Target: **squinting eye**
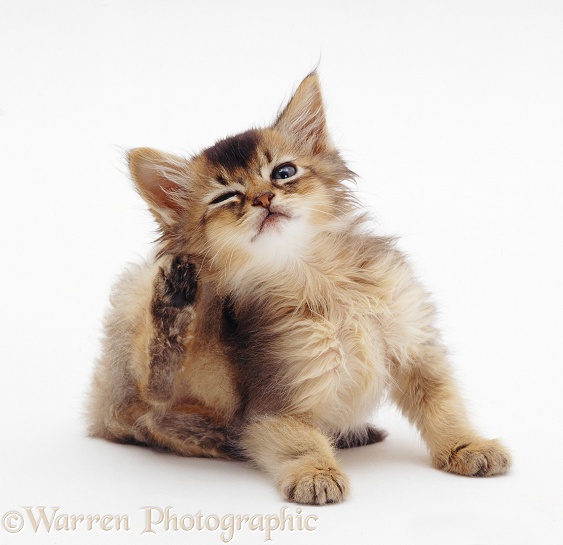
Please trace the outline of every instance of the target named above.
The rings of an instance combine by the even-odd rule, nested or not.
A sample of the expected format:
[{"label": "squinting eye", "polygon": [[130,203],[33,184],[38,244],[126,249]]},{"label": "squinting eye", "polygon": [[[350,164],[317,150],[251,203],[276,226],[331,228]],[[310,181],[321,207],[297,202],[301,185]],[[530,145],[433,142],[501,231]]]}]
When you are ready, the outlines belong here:
[{"label": "squinting eye", "polygon": [[280,180],[290,178],[296,175],[297,171],[296,167],[292,164],[288,163],[289,164],[284,164],[275,168],[272,173],[272,179],[276,180]]},{"label": "squinting eye", "polygon": [[239,192],[231,191],[233,192],[228,192],[220,195],[214,199],[212,200],[210,204],[216,204],[220,203],[240,194]]}]

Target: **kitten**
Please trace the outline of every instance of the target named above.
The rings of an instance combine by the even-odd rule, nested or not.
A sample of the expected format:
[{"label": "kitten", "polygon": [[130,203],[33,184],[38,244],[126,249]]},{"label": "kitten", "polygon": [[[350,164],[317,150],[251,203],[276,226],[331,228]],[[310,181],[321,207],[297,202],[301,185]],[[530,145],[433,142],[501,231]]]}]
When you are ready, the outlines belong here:
[{"label": "kitten", "polygon": [[272,476],[286,499],[305,504],[322,504],[343,501],[350,486],[335,457],[335,449],[375,443],[385,435],[367,421],[386,391],[423,437],[436,467],[460,475],[485,476],[505,473],[511,464],[509,452],[496,440],[483,440],[469,423],[433,320],[434,308],[392,240],[368,234],[366,218],[344,181],[354,177],[329,138],[317,74],[307,75],[273,125],[226,138],[188,160],[146,148],[132,150],[128,158],[133,181],[158,222],[161,233],[154,255],[143,264],[128,269],[113,291],[102,355],[95,370],[88,409],[89,434],[115,441],[142,444],[184,455],[249,460]]}]

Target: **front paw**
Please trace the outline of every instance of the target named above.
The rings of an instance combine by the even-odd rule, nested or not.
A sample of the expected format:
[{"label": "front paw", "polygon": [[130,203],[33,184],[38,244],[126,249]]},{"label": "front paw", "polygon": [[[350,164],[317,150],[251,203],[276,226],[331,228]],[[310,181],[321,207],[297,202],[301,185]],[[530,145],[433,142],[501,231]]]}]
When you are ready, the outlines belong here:
[{"label": "front paw", "polygon": [[281,485],[282,493],[287,500],[302,504],[308,504],[323,505],[329,503],[337,503],[343,501],[347,493],[349,485],[347,476],[338,469],[333,467],[329,467],[321,468],[312,465],[302,468],[287,478]]},{"label": "front paw", "polygon": [[455,446],[448,454],[441,456],[436,456],[434,460],[435,466],[442,470],[466,476],[491,476],[505,474],[509,469],[511,465],[511,456],[507,449],[497,440],[486,440],[479,439],[466,443],[461,443]]}]

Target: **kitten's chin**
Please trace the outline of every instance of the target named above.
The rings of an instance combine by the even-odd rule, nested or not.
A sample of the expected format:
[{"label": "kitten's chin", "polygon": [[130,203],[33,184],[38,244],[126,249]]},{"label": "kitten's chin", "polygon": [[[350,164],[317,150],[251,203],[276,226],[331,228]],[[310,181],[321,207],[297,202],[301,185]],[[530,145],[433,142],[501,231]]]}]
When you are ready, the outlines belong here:
[{"label": "kitten's chin", "polygon": [[277,211],[267,214],[261,219],[247,249],[250,255],[250,266],[259,268],[276,269],[286,269],[293,263],[304,258],[311,240],[315,234],[314,229],[303,215],[290,215],[284,211]]}]

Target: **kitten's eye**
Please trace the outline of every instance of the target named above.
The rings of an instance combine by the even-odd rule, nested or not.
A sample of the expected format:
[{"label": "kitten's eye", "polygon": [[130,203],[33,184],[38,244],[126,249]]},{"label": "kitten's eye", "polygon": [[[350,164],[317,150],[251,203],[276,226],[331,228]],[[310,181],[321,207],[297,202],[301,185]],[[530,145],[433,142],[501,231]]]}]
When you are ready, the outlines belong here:
[{"label": "kitten's eye", "polygon": [[274,169],[272,173],[272,179],[277,180],[281,180],[290,178],[296,175],[298,169],[292,164],[288,163],[279,166]]},{"label": "kitten's eye", "polygon": [[210,204],[217,204],[225,201],[233,197],[241,195],[240,194],[240,193],[236,191],[232,191],[220,195],[214,199],[212,200]]}]

